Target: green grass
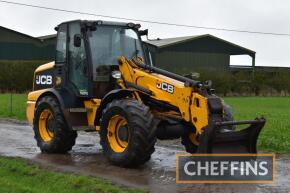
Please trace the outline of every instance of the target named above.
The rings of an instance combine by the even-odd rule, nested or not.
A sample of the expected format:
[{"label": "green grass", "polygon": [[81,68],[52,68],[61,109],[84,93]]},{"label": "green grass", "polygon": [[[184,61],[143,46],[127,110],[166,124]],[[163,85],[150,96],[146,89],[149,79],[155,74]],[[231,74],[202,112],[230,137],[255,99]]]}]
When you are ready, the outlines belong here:
[{"label": "green grass", "polygon": [[27,94],[13,94],[12,97],[12,113],[11,111],[10,98],[10,94],[0,94],[0,117],[7,118],[15,118],[21,120],[25,120],[26,118],[26,106]]},{"label": "green grass", "polygon": [[290,153],[290,97],[230,97],[224,99],[226,103],[233,107],[234,115],[236,120],[240,120],[253,119],[259,116],[264,116],[267,120],[266,124],[261,133],[259,137],[258,144],[258,150],[268,151],[276,153]]},{"label": "green grass", "polygon": [[122,193],[145,192],[141,190],[130,189],[123,187],[117,186],[107,181],[97,178],[79,175],[59,173],[50,171],[43,169],[36,165],[29,164],[24,160],[16,158],[12,158],[0,157],[0,192],[11,193],[76,193],[113,193],[118,192]]},{"label": "green grass", "polygon": [[[256,117],[263,115],[267,120],[266,124],[259,137],[258,146],[259,150],[276,152],[277,153],[290,153],[290,97],[228,97],[224,98],[225,102],[233,107],[234,114],[236,120],[240,120],[253,119]],[[0,117],[5,117],[16,118],[22,120],[26,119],[25,113],[26,109],[26,94],[13,94],[13,112],[11,116],[9,106],[10,94],[0,94]]]}]

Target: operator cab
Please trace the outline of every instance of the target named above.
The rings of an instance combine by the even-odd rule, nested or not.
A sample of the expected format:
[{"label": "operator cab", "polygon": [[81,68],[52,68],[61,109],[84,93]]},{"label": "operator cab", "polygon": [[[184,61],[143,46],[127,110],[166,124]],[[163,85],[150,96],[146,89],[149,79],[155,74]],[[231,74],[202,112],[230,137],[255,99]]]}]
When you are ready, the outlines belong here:
[{"label": "operator cab", "polygon": [[147,64],[147,57],[144,53],[144,49],[142,45],[142,41],[139,35],[147,35],[147,31],[139,31],[140,25],[131,23],[108,22],[102,21],[84,21],[78,20],[62,23],[55,29],[58,30],[56,52],[56,62],[57,72],[64,68],[66,72],[65,74],[61,74],[62,85],[64,84],[70,89],[74,91],[77,96],[84,97],[92,97],[101,98],[108,92],[116,87],[114,80],[111,75],[114,70],[118,70],[118,59],[120,56],[124,56],[129,59],[137,56],[143,58]]}]

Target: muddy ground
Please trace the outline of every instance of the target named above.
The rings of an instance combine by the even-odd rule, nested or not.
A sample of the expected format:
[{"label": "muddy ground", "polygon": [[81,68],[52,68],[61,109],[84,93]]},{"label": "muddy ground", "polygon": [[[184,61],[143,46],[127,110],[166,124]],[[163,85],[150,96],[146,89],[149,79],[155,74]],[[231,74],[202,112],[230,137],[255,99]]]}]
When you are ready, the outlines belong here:
[{"label": "muddy ground", "polygon": [[25,158],[49,168],[66,172],[71,172],[100,177],[114,182],[114,183],[137,188],[143,188],[156,193],[162,192],[171,193],[182,192],[208,193],[206,192],[219,193],[258,193],[262,192],[277,193],[275,192],[283,193],[290,192],[290,156],[278,156],[276,164],[277,172],[277,180],[275,184],[261,185],[251,185],[247,184],[235,185],[232,184],[228,185],[203,184],[195,185],[185,185],[183,184],[177,185],[175,181],[175,153],[184,153],[181,147],[175,144],[165,145],[164,142],[156,145],[156,150],[149,162],[140,168],[136,169],[126,169],[117,167],[110,165],[102,154],[102,150],[99,144],[98,133],[80,133],[75,146],[70,154],[62,155],[53,155],[41,154],[36,145],[31,127],[24,124],[10,122],[1,120],[0,123],[0,154],[7,156],[20,157]]}]

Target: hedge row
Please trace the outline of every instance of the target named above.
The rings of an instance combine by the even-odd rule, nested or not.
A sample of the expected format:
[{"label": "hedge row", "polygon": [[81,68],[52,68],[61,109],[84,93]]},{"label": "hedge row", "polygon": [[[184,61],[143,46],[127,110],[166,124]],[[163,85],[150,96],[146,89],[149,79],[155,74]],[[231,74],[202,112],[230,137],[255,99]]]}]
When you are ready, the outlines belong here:
[{"label": "hedge row", "polygon": [[274,72],[270,71],[271,70],[266,71],[262,68],[257,68],[253,76],[251,69],[236,71],[231,72],[231,71],[223,69],[185,69],[181,67],[172,66],[168,66],[167,69],[173,72],[177,73],[181,75],[187,74],[191,72],[197,72],[200,76],[199,80],[204,81],[208,80],[212,80],[213,86],[212,86],[217,94],[224,96],[290,96],[290,68],[284,68]]},{"label": "hedge row", "polygon": [[[290,72],[284,71],[274,73],[261,71],[255,71],[255,76],[253,79],[251,72],[234,72],[219,71],[211,72],[204,70],[199,70],[197,71],[200,75],[200,80],[203,81],[208,80],[212,80],[214,88],[218,94],[226,96],[240,95],[271,96],[289,96],[290,90]],[[20,93],[29,91],[32,87],[33,75],[34,70],[41,64],[47,63],[47,61],[0,61],[0,92],[16,92]],[[175,72],[181,74],[176,68]]]},{"label": "hedge row", "polygon": [[290,72],[285,72],[281,71],[276,73],[261,71],[256,71],[254,75],[250,72],[220,72],[210,73],[206,72],[200,73],[201,80],[203,81],[208,80],[212,80],[213,86],[217,93],[224,96],[289,96],[290,90]]},{"label": "hedge row", "polygon": [[34,70],[40,65],[45,63],[48,61],[0,61],[0,91],[3,92],[16,92],[20,93],[25,92],[31,90],[32,87]]}]

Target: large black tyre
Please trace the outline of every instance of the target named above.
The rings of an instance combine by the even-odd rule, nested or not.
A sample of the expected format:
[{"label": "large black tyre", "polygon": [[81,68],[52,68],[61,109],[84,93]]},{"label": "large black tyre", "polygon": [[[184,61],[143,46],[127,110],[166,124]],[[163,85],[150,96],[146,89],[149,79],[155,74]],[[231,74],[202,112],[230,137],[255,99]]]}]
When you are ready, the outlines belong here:
[{"label": "large black tyre", "polygon": [[191,140],[189,135],[184,135],[183,137],[182,135],[181,142],[181,143],[184,147],[186,151],[186,152],[191,153],[191,154],[196,153],[197,149],[198,149],[198,145],[194,144]]},{"label": "large black tyre", "polygon": [[[154,120],[149,108],[142,103],[134,100],[126,99],[121,100],[115,100],[107,105],[103,112],[102,117],[100,123],[101,128],[100,131],[100,142],[104,153],[107,158],[115,165],[126,167],[135,167],[143,164],[149,160],[151,156],[155,149],[154,148],[156,141],[155,127],[156,127]],[[123,139],[119,139],[121,134],[119,134],[120,129],[123,133],[126,129]],[[118,119],[123,123],[122,125],[113,123]],[[116,125],[116,131],[112,130],[114,127],[111,125]]]},{"label": "large black tyre", "polygon": [[[232,109],[229,105],[225,105],[224,103],[224,121],[234,121],[234,117]],[[228,125],[230,126],[226,126],[225,125],[224,130],[227,130],[232,131],[236,129],[237,128],[233,125]]]},{"label": "large black tyre", "polygon": [[35,111],[33,124],[33,128],[38,147],[40,148],[42,152],[47,153],[65,153],[71,150],[75,143],[75,140],[78,134],[70,128],[68,126],[65,120],[59,105],[58,101],[53,97],[49,96],[44,96],[46,97],[41,98],[37,104]]},{"label": "large black tyre", "polygon": [[[182,144],[185,148],[186,152],[191,153],[191,154],[196,153],[197,149],[198,149],[198,145],[194,144],[190,138],[190,136],[188,135],[184,135],[183,137],[182,135],[181,142]],[[223,120],[226,121],[234,121],[234,118],[231,107],[227,105],[224,104],[224,115]],[[236,129],[236,127],[231,125],[229,126],[225,126],[222,130],[222,132],[232,131]]]}]

